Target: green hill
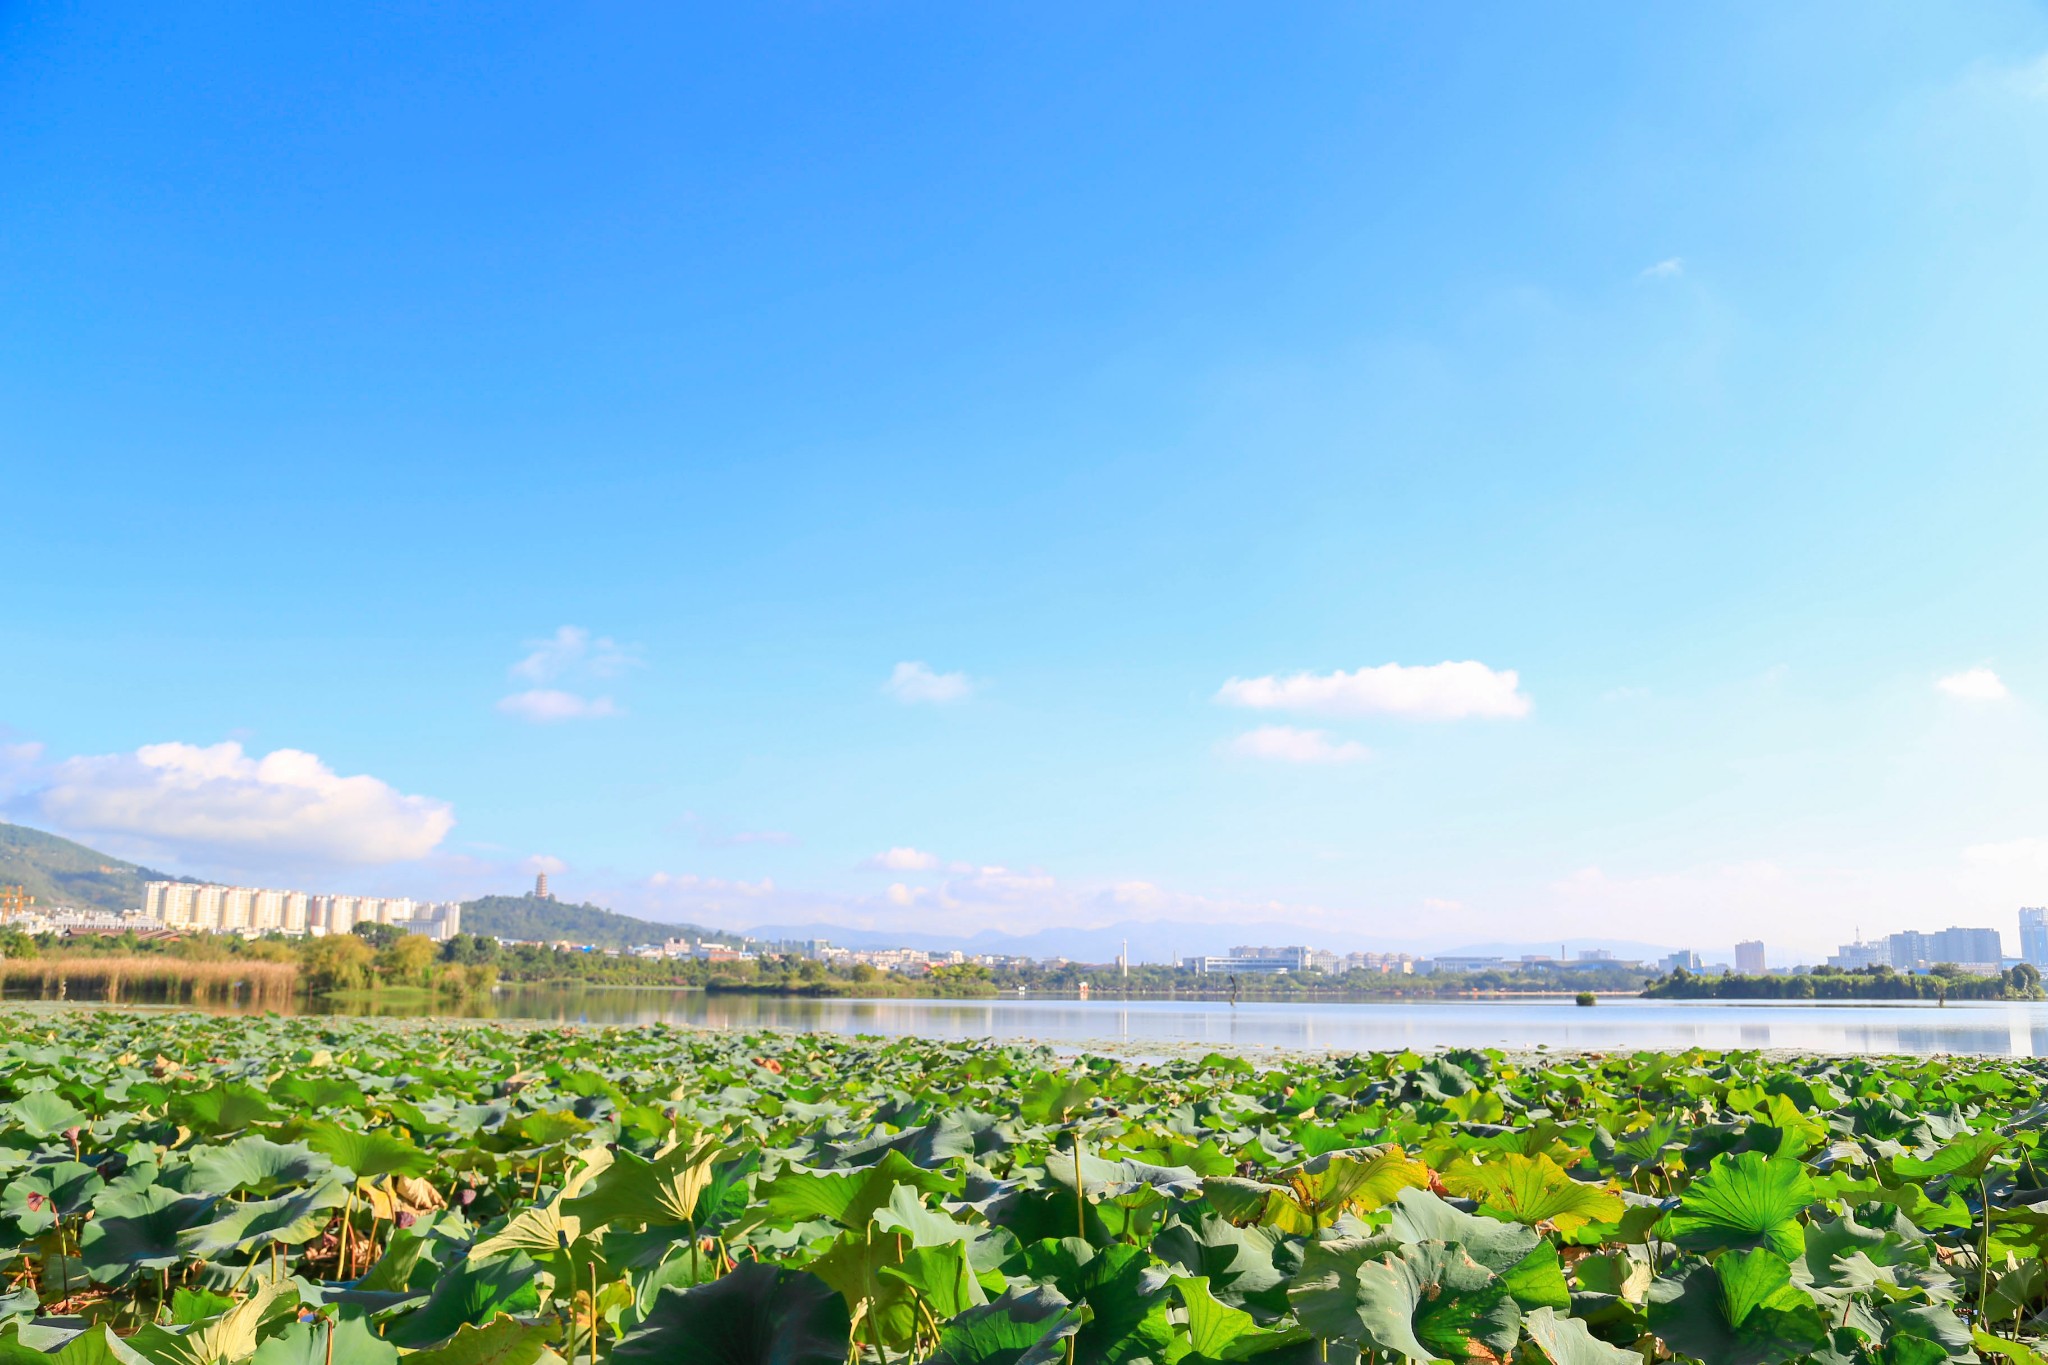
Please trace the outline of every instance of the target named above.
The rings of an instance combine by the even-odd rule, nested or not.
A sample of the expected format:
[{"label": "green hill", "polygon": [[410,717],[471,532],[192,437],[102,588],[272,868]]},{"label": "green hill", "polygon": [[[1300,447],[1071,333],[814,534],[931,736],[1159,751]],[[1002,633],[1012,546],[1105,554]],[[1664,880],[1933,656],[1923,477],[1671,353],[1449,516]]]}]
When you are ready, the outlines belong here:
[{"label": "green hill", "polygon": [[0,886],[22,886],[41,909],[62,906],[118,912],[142,907],[144,883],[154,880],[179,880],[167,874],[117,859],[55,835],[22,826],[0,823]]},{"label": "green hill", "polygon": [[463,903],[461,925],[463,932],[521,941],[566,941],[617,948],[660,943],[666,938],[679,937],[738,945],[740,939],[734,935],[689,924],[651,922],[586,904],[571,904],[524,895],[486,897]]}]

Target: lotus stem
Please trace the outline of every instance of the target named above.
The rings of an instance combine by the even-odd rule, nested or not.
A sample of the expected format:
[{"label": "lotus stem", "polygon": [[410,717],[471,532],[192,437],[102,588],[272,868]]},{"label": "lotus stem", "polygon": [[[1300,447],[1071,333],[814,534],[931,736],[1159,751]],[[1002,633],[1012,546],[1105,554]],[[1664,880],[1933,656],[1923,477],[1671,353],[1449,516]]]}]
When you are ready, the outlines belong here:
[{"label": "lotus stem", "polygon": [[1072,1147],[1076,1185],[1077,1235],[1081,1241],[1087,1241],[1085,1188],[1082,1173],[1082,1139],[1078,1127],[1073,1134]]}]

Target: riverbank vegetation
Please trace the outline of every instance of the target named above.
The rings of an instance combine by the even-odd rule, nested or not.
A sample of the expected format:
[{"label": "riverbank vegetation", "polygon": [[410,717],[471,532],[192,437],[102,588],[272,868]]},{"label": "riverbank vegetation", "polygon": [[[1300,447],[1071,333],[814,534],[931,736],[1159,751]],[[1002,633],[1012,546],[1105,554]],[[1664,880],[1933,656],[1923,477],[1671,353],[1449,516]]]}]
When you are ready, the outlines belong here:
[{"label": "riverbank vegetation", "polygon": [[2021,964],[1995,975],[1976,975],[1942,963],[1925,974],[1899,973],[1884,965],[1847,971],[1822,966],[1806,973],[1781,975],[1695,974],[1679,970],[1651,984],[1642,994],[1654,998],[1707,999],[1865,1000],[2042,1000],[2042,976],[2033,966]]},{"label": "riverbank vegetation", "polygon": [[1513,1059],[1497,1051],[1278,1058],[1259,1068],[1226,1054],[1142,1064],[1026,1046],[767,1034],[123,1013],[0,1009],[0,1358],[70,1365],[501,1365],[633,1365],[1373,1365],[1436,1360],[1544,1365],[1960,1365],[1989,1356],[2028,1365],[2048,1346],[2048,1160],[2042,1156],[2048,1077],[2034,1060],[1775,1060],[1744,1051]]},{"label": "riverbank vegetation", "polygon": [[[651,958],[462,934],[440,943],[387,926],[361,925],[350,935],[295,939],[203,934],[147,938],[132,933],[36,939],[0,930],[0,953],[10,962],[32,959],[37,966],[0,974],[9,991],[103,999],[104,959],[122,956],[153,964],[153,979],[184,979],[193,993],[179,994],[166,985],[161,1000],[216,1000],[224,966],[200,970],[179,963],[279,963],[291,990],[314,997],[405,989],[459,1000],[485,994],[496,984],[658,987],[820,997],[927,997],[982,998],[1008,994],[1097,995],[1144,999],[1232,999],[1270,1001],[1457,998],[1462,996],[1640,990],[1644,979],[1637,970],[1587,963],[1540,971],[1402,975],[1373,972],[1204,975],[1160,964],[1134,964],[1126,974],[1113,966],[1071,963],[941,964],[920,975],[885,971],[867,963],[823,961],[796,956]],[[244,999],[254,988],[254,976],[240,976]]]}]

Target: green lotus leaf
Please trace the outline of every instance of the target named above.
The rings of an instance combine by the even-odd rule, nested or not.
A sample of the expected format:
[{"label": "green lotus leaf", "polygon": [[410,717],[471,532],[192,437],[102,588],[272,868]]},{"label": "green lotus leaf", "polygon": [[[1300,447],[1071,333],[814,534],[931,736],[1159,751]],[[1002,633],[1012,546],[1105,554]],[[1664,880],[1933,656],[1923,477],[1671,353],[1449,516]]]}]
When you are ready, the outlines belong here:
[{"label": "green lotus leaf", "polygon": [[1392,1252],[1402,1245],[1394,1238],[1329,1237],[1311,1241],[1305,1247],[1301,1269],[1288,1285],[1288,1300],[1300,1324],[1315,1335],[1328,1340],[1358,1340],[1366,1329],[1360,1314],[1360,1271],[1364,1265]]},{"label": "green lotus leaf", "polygon": [[170,1107],[172,1118],[199,1133],[214,1135],[243,1129],[253,1123],[274,1121],[280,1116],[263,1092],[243,1082],[228,1082],[201,1090],[179,1092],[173,1096]]},{"label": "green lotus leaf", "polygon": [[208,1219],[215,1201],[208,1197],[181,1195],[159,1185],[140,1189],[104,1193],[94,1202],[94,1215],[80,1235],[80,1256],[92,1279],[104,1283],[121,1283],[138,1270],[159,1270],[177,1265],[185,1256],[179,1237]]},{"label": "green lotus leaf", "polygon": [[1504,1357],[1514,1346],[1519,1334],[1520,1310],[1499,1276],[1478,1263],[1458,1247],[1441,1243],[1418,1243],[1360,1266],[1357,1270],[1359,1339],[1364,1345],[1417,1360],[1489,1360]]},{"label": "green lotus leaf", "polygon": [[225,1145],[204,1147],[192,1158],[189,1188],[194,1192],[208,1194],[251,1193],[263,1197],[325,1180],[336,1180],[345,1184],[352,1176],[352,1171],[337,1171],[334,1161],[302,1143],[280,1144],[258,1135],[247,1136]]},{"label": "green lotus leaf", "polygon": [[2048,1365],[2048,1359],[2038,1350],[2024,1343],[1992,1335],[1979,1328],[1972,1331],[1972,1343],[1976,1349],[1982,1352],[2003,1357],[2015,1365]]},{"label": "green lotus leaf", "polygon": [[[1192,1197],[1202,1191],[1202,1177],[1188,1166],[1160,1166],[1132,1159],[1108,1160],[1083,1152],[1080,1163],[1080,1170],[1085,1189],[1091,1197],[1110,1198],[1144,1189],[1153,1189],[1177,1197]],[[1073,1152],[1053,1152],[1046,1157],[1045,1166],[1051,1181],[1071,1191],[1075,1184],[1075,1164]]]},{"label": "green lotus leaf", "polygon": [[843,1299],[828,1285],[808,1272],[750,1262],[711,1283],[685,1290],[665,1289],[642,1324],[620,1339],[611,1350],[610,1359],[620,1363],[648,1362],[652,1365],[845,1365],[851,1341],[850,1315]]},{"label": "green lotus leaf", "polygon": [[24,1342],[19,1324],[11,1323],[0,1331],[0,1365],[146,1365],[146,1359],[118,1337],[104,1324],[95,1324],[70,1336],[53,1350],[40,1349]]},{"label": "green lotus leaf", "polygon": [[1482,1265],[1502,1274],[1526,1259],[1545,1239],[1533,1228],[1517,1223],[1463,1212],[1426,1189],[1404,1189],[1397,1198],[1388,1231],[1404,1243],[1437,1242],[1456,1243]]},{"label": "green lotus leaf", "polygon": [[1525,1309],[1549,1307],[1566,1312],[1570,1309],[1571,1297],[1557,1248],[1546,1240],[1537,1246],[1520,1262],[1501,1273],[1503,1285],[1518,1305]]},{"label": "green lotus leaf", "polygon": [[1523,1333],[1552,1365],[1641,1365],[1643,1357],[1636,1352],[1614,1346],[1593,1336],[1585,1323],[1575,1318],[1561,1315],[1549,1307],[1542,1307],[1524,1315],[1521,1324]]},{"label": "green lotus leaf", "polygon": [[1168,1317],[1164,1278],[1154,1273],[1155,1260],[1142,1248],[1120,1244],[1099,1252],[1061,1286],[1070,1301],[1088,1306],[1090,1316],[1075,1338],[1077,1365],[1114,1365],[1139,1357],[1158,1359],[1170,1352],[1174,1336]]},{"label": "green lotus leaf", "polygon": [[825,1252],[813,1258],[805,1268],[840,1292],[850,1312],[862,1314],[864,1337],[880,1333],[888,1347],[908,1349],[921,1326],[915,1293],[906,1281],[883,1274],[884,1270],[903,1265],[911,1248],[895,1237],[843,1231]]},{"label": "green lotus leaf", "polygon": [[899,1263],[881,1266],[877,1273],[881,1278],[900,1282],[915,1292],[929,1311],[943,1320],[988,1301],[968,1262],[965,1245],[956,1241],[943,1244],[914,1246],[903,1253]]},{"label": "green lotus leaf", "polygon": [[517,1314],[537,1311],[541,1305],[535,1281],[537,1269],[535,1261],[524,1254],[503,1254],[480,1261],[468,1258],[453,1265],[436,1280],[426,1303],[399,1316],[387,1332],[388,1339],[400,1346],[418,1348],[448,1340],[465,1325],[482,1325],[501,1313]]},{"label": "green lotus leaf", "polygon": [[337,1182],[329,1181],[305,1191],[268,1200],[214,1206],[214,1219],[188,1228],[177,1235],[178,1246],[191,1258],[212,1259],[232,1250],[267,1247],[272,1244],[301,1245],[319,1236],[329,1222],[331,1211],[346,1204],[346,1190]]},{"label": "green lotus leaf", "polygon": [[88,1115],[51,1090],[38,1090],[4,1106],[4,1114],[30,1138],[41,1140],[57,1137],[67,1129],[85,1123]]},{"label": "green lotus leaf", "polygon": [[961,1222],[947,1214],[926,1207],[918,1192],[910,1186],[898,1185],[891,1193],[889,1201],[874,1212],[873,1221],[878,1229],[908,1237],[913,1246],[932,1246],[973,1241],[985,1232],[985,1228]]},{"label": "green lotus leaf", "polygon": [[535,1365],[551,1353],[547,1341],[550,1330],[544,1323],[527,1323],[501,1313],[482,1326],[462,1324],[450,1339],[441,1345],[409,1353],[405,1358],[407,1365]]},{"label": "green lotus leaf", "polygon": [[105,1185],[97,1169],[79,1162],[64,1161],[30,1168],[15,1177],[0,1194],[0,1216],[12,1221],[24,1237],[34,1237],[54,1226],[59,1217],[69,1218],[87,1208]]},{"label": "green lotus leaf", "polygon": [[1059,1365],[1064,1359],[1063,1342],[1079,1330],[1081,1317],[1057,1291],[1038,1287],[1011,1291],[988,1305],[969,1309],[941,1326],[938,1348],[926,1365]]},{"label": "green lotus leaf", "polygon": [[575,1217],[585,1229],[615,1225],[637,1227],[653,1224],[688,1224],[694,1221],[701,1198],[711,1183],[714,1163],[721,1151],[714,1136],[702,1133],[692,1142],[679,1144],[669,1152],[650,1161],[622,1148],[578,1197],[563,1201],[563,1213]]},{"label": "green lotus leaf", "polygon": [[1685,1191],[1679,1208],[1666,1216],[1662,1228],[1684,1249],[1705,1253],[1768,1246],[1787,1262],[1803,1254],[1804,1238],[1798,1217],[1815,1198],[1814,1185],[1799,1162],[1751,1151],[1731,1157],[1720,1157]]},{"label": "green lotus leaf", "polygon": [[1241,1338],[1259,1329],[1251,1315],[1217,1300],[1210,1291],[1207,1277],[1187,1277],[1175,1276],[1168,1283],[1179,1295],[1187,1314],[1190,1347],[1195,1354],[1218,1359]]},{"label": "green lotus leaf", "polygon": [[917,1167],[901,1154],[892,1150],[874,1165],[847,1172],[825,1172],[788,1169],[760,1189],[765,1215],[769,1220],[792,1222],[823,1217],[853,1230],[865,1226],[876,1210],[888,1203],[899,1183],[926,1194],[950,1188],[952,1183],[940,1174]]},{"label": "green lotus leaf", "polygon": [[433,1157],[402,1138],[383,1131],[368,1131],[346,1127],[332,1122],[318,1122],[304,1126],[303,1137],[306,1145],[338,1166],[346,1168],[361,1179],[374,1180],[387,1175],[427,1176],[435,1170]]},{"label": "green lotus leaf", "polygon": [[1154,1238],[1151,1250],[1182,1277],[1203,1277],[1212,1293],[1224,1302],[1241,1307],[1248,1296],[1263,1296],[1284,1286],[1287,1277],[1275,1259],[1283,1244],[1278,1234],[1264,1228],[1240,1228],[1215,1214],[1204,1214],[1194,1224],[1174,1223]]},{"label": "green lotus leaf", "polygon": [[258,1345],[248,1365],[328,1365],[330,1351],[333,1365],[395,1365],[400,1355],[391,1343],[378,1337],[365,1318],[345,1317],[336,1322],[294,1322]]},{"label": "green lotus leaf", "polygon": [[1828,1339],[1828,1324],[1810,1297],[1793,1284],[1789,1263],[1767,1246],[1723,1255],[1715,1263],[1693,1262],[1672,1278],[1661,1278],[1651,1285],[1648,1302],[1650,1328],[1674,1350],[1709,1365],[1780,1365],[1821,1347]]},{"label": "green lotus leaf", "polygon": [[1953,1175],[1974,1179],[1981,1177],[1995,1158],[2012,1145],[2012,1137],[1994,1132],[1964,1135],[1938,1149],[1930,1158],[1899,1156],[1892,1161],[1892,1169],[1898,1175],[1917,1180]]}]

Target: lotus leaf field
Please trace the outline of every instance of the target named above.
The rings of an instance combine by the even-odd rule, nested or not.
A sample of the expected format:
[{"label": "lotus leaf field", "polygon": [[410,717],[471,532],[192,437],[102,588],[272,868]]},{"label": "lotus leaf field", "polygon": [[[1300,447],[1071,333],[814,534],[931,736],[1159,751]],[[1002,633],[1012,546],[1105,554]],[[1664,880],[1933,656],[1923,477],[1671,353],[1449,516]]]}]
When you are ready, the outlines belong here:
[{"label": "lotus leaf field", "polygon": [[1434,1360],[1606,1365],[1676,1359],[1735,1365],[1796,1361],[1920,1365],[1991,1358],[2032,1365],[2048,1296],[2045,1068],[2028,1060],[1771,1059],[1749,1052],[1530,1058],[1491,1053],[1337,1055],[1258,1066],[1223,1056],[1144,1064],[1023,1047],[815,1036],[49,1011],[0,1016],[0,1365],[54,1359],[60,1365],[553,1365],[578,1359],[708,1365],[1091,1365]]}]

